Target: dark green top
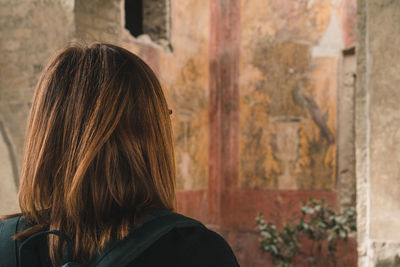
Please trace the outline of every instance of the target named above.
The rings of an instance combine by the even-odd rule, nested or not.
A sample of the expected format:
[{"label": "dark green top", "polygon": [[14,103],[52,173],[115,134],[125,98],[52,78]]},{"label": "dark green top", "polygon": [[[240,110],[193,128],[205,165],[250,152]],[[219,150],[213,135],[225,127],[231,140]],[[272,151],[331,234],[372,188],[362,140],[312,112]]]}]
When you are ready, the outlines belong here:
[{"label": "dark green top", "polygon": [[[150,267],[154,266],[173,267],[188,266],[192,267],[203,266],[217,267],[239,266],[231,248],[221,236],[205,227],[204,225],[197,221],[179,214],[162,210],[152,211],[143,225],[133,230],[128,237],[121,241],[110,241],[100,254],[95,257],[88,266],[97,266],[101,267],[118,266]],[[51,266],[48,255],[48,247],[46,235],[51,234],[57,234],[69,243],[72,241],[64,233],[57,231],[47,231],[38,233],[23,241],[15,241],[11,237],[16,231],[20,231],[27,227],[23,217],[10,219],[5,222],[0,221],[0,267],[22,267],[31,266],[39,267]],[[70,262],[66,251],[63,263]],[[76,264],[64,266],[84,266]]]},{"label": "dark green top", "polygon": [[182,228],[174,229],[159,240],[144,252],[128,266],[135,267],[148,267],[152,266],[175,267],[235,267],[239,265],[232,250],[225,240],[221,236],[214,232],[205,228],[200,228],[195,227],[191,228]]}]

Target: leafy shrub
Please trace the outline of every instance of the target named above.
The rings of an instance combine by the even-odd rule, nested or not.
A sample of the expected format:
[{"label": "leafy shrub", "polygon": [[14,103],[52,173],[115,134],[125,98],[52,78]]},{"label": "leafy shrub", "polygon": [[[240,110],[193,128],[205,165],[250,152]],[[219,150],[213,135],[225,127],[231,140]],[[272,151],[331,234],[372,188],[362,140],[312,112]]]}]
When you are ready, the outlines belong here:
[{"label": "leafy shrub", "polygon": [[302,202],[301,215],[293,224],[286,223],[280,228],[269,222],[265,222],[261,213],[257,216],[256,221],[261,236],[260,240],[262,249],[271,255],[274,262],[278,262],[278,267],[291,267],[295,259],[301,258],[307,261],[309,266],[329,262],[337,266],[336,252],[338,243],[342,241],[347,242],[349,234],[356,231],[356,214],[354,208],[349,208],[339,215],[325,203],[325,199],[318,200],[312,199]]}]

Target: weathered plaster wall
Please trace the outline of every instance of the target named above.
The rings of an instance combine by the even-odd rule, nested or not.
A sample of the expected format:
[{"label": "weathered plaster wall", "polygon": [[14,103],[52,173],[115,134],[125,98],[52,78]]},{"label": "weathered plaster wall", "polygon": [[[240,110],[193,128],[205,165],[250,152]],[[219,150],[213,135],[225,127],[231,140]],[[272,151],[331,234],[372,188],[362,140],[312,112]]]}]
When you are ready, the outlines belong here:
[{"label": "weathered plaster wall", "polygon": [[337,140],[337,151],[338,155],[337,160],[337,179],[338,203],[342,210],[348,207],[355,207],[356,199],[355,158],[355,107],[354,102],[356,82],[356,56],[353,49],[345,51],[342,62],[341,81],[341,86],[339,87],[338,110],[338,120],[337,129],[338,133]]},{"label": "weathered plaster wall", "polygon": [[[18,183],[19,168],[21,163],[27,117],[34,88],[40,72],[49,59],[51,55],[71,39],[71,35],[74,30],[73,16],[74,0],[42,1],[3,0],[0,3],[0,124],[1,128],[0,137],[2,144],[1,155],[3,168],[1,170],[2,188],[0,196],[4,205],[4,200],[15,199],[16,187]],[[18,210],[15,204],[6,209],[0,209],[0,214]],[[9,185],[11,181],[15,182]]]},{"label": "weathered plaster wall", "polygon": [[160,53],[160,62],[158,71],[161,79],[166,86],[167,98],[174,112],[172,119],[174,127],[178,176],[178,188],[188,190],[204,190],[207,186],[209,154],[209,68],[209,53],[210,5],[209,1],[181,0],[172,2],[171,19],[172,17],[171,43],[173,50],[173,55],[166,53]]},{"label": "weathered plaster wall", "polygon": [[76,28],[75,36],[80,41],[89,43],[95,41],[106,41],[110,43],[118,43],[121,30],[121,8],[119,0],[102,0],[98,1],[90,0],[75,0],[74,17]]},{"label": "weathered plaster wall", "polygon": [[400,3],[396,1],[360,0],[358,15],[358,82],[356,98],[356,123],[357,180],[358,224],[358,234],[360,266],[398,266],[400,235],[399,230],[400,202],[400,186],[398,182],[398,173],[400,147],[399,142],[400,138],[399,134],[400,120],[398,105],[400,98],[398,87],[400,80],[398,73],[400,66],[399,50],[400,38],[396,33],[400,32]]},{"label": "weathered plaster wall", "polygon": [[164,47],[149,41],[144,35],[134,39],[124,30],[122,36],[122,45],[127,48],[139,54],[155,71],[158,75],[165,88],[167,100],[173,112],[171,116],[175,135],[175,146],[177,170],[177,185],[179,190],[205,190],[207,185],[209,154],[209,130],[208,126],[209,112],[209,58],[208,51],[210,19],[208,1],[184,0],[177,0],[169,2],[171,21],[170,38]]},{"label": "weathered plaster wall", "polygon": [[[337,205],[337,134],[338,90],[342,65],[341,50],[352,44],[354,0],[261,1],[257,0],[172,0],[167,3],[171,26],[164,42],[154,42],[147,34],[133,38],[124,27],[123,0],[60,0],[47,3],[37,0],[30,13],[18,20],[26,33],[10,39],[27,38],[18,45],[29,48],[15,51],[14,61],[0,61],[2,70],[15,67],[8,75],[13,79],[0,81],[0,110],[5,119],[4,127],[13,147],[18,169],[21,155],[25,122],[35,81],[50,52],[68,40],[76,38],[86,42],[101,41],[119,44],[141,56],[156,72],[164,85],[169,105],[173,111],[172,120],[175,133],[178,195],[178,210],[203,221],[211,228],[223,234],[229,241],[243,266],[273,266],[267,256],[260,252],[254,218],[258,212],[263,212],[268,220],[280,224],[297,216],[300,200],[312,197],[317,198],[326,197],[330,204]],[[342,249],[341,266],[355,266],[354,243],[349,247]],[[3,39],[0,53],[5,54],[9,46],[5,47],[8,38]],[[15,78],[23,68],[28,68],[26,77]],[[8,14],[13,8],[3,4],[1,12]],[[19,81],[23,90],[12,90]],[[10,28],[7,34],[16,35],[18,31]],[[16,0],[27,6],[33,1]],[[7,146],[7,141],[0,140],[0,146]],[[1,152],[0,158],[11,154]],[[9,5],[12,0],[0,0]],[[0,17],[0,23],[8,23]],[[31,21],[39,21],[32,26]],[[12,109],[14,101],[17,105]]]},{"label": "weathered plaster wall", "polygon": [[10,151],[12,151],[10,140],[7,139],[7,135],[4,133],[5,129],[2,123],[0,121],[0,131],[1,135],[0,144],[0,197],[1,198],[0,205],[0,211],[5,214],[9,214],[18,211],[17,190],[17,186],[15,182],[14,177],[13,162],[12,164],[11,159],[14,155],[10,155]]},{"label": "weathered plaster wall", "polygon": [[354,46],[356,41],[356,15],[355,15],[357,11],[357,0],[345,0],[341,2],[339,9],[339,15],[342,19],[341,18],[342,24],[342,34],[344,42],[344,49],[348,49]]}]

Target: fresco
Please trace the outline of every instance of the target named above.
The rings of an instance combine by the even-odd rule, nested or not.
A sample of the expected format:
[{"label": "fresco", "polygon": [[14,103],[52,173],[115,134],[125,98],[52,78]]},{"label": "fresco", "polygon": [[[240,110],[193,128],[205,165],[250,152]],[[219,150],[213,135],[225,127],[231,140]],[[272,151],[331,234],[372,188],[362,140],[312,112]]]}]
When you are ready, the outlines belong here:
[{"label": "fresco", "polygon": [[208,159],[208,97],[207,90],[201,86],[201,74],[197,67],[200,64],[201,58],[189,59],[183,67],[179,77],[175,83],[170,87],[168,91],[171,107],[174,109],[172,117],[175,140],[175,150],[177,166],[177,185],[178,189],[201,189],[206,187]]},{"label": "fresco", "polygon": [[[272,1],[266,2],[249,0],[242,3],[241,32],[240,123],[240,166],[239,183],[241,188],[258,189],[305,190],[333,190],[335,183],[335,132],[337,95],[337,56],[321,56],[325,50],[319,49],[316,57],[314,47],[318,47],[329,30],[335,30],[332,20],[332,1]],[[248,37],[256,35],[260,37],[255,39]]]},{"label": "fresco", "polygon": [[298,175],[298,189],[331,190],[335,189],[335,181],[336,153],[335,136],[336,132],[335,128],[336,124],[337,92],[337,58],[321,58],[313,60],[313,69],[310,74],[309,85],[305,94],[305,106],[308,110],[307,119],[302,122],[299,128],[300,145],[298,152],[298,160],[296,163],[296,172]]},{"label": "fresco", "polygon": [[198,190],[207,188],[209,142],[208,111],[208,76],[208,53],[209,31],[209,1],[181,0],[174,2],[172,13],[172,22],[171,44],[173,49],[170,54],[160,53],[159,74],[161,81],[165,87],[167,100],[173,113],[171,117],[175,139],[175,149],[177,176],[177,190]]}]

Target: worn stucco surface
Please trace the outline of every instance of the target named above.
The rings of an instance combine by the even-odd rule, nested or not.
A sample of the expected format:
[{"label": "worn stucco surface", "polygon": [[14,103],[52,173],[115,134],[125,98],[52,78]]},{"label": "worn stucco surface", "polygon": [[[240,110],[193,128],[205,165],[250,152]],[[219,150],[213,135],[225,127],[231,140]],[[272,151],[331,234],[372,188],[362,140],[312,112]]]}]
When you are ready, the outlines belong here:
[{"label": "worn stucco surface", "polygon": [[341,86],[339,87],[338,110],[338,124],[337,122],[338,133],[337,140],[338,148],[337,152],[339,156],[337,158],[337,181],[338,199],[339,205],[342,209],[353,206],[354,208],[356,201],[356,197],[355,162],[355,125],[354,121],[355,113],[355,102],[356,74],[357,63],[354,51],[348,51],[343,58],[343,68],[340,77]]},{"label": "worn stucco surface", "polygon": [[[371,221],[371,238],[376,239],[400,240],[400,233],[398,229],[400,224],[395,214],[400,214],[400,185],[398,181],[400,158],[400,114],[399,109],[400,93],[399,89],[400,79],[398,72],[400,68],[400,37],[389,33],[400,32],[400,4],[396,1],[370,1],[369,5],[368,32],[369,38],[368,42],[369,50],[370,75],[368,86],[370,90],[370,141],[371,181],[371,214],[374,214]],[[381,26],[385,27],[383,31]]]},{"label": "worn stucco surface", "polygon": [[[0,171],[1,169],[0,176],[0,199],[1,197],[0,206],[0,211],[4,214],[9,214],[14,213],[18,211],[17,192],[17,187],[14,179],[13,169],[13,165],[10,161],[10,156],[8,152],[9,150],[10,142],[6,138],[4,134],[0,134]],[[4,133],[4,127],[0,123],[0,133]]]},{"label": "worn stucco surface", "polygon": [[400,31],[400,2],[393,1],[359,0],[358,5],[358,38],[359,43],[358,58],[358,82],[356,98],[356,123],[357,181],[359,266],[397,266],[400,238],[399,228],[400,204],[400,186],[398,180],[399,167],[400,137],[399,133],[400,121],[398,106],[400,96],[398,88],[400,80],[398,75],[400,55],[399,51],[400,39],[395,33]]},{"label": "worn stucco surface", "polygon": [[0,139],[1,145],[1,187],[0,197],[3,208],[8,203],[7,208],[0,209],[0,214],[17,211],[17,204],[9,204],[16,199],[16,188],[19,183],[19,169],[21,164],[27,118],[35,84],[42,69],[53,54],[70,40],[74,29],[73,16],[74,0],[41,1],[3,0],[0,3],[0,115],[1,135]]},{"label": "worn stucco surface", "polygon": [[171,24],[169,45],[165,47],[155,47],[154,43],[150,43],[140,36],[135,40],[123,30],[121,44],[132,51],[136,52],[151,65],[158,75],[165,89],[167,100],[173,112],[171,116],[175,138],[175,144],[177,171],[177,188],[184,190],[196,190],[205,189],[207,185],[209,145],[208,114],[208,86],[209,81],[208,58],[209,27],[209,3],[205,1],[185,0],[171,2]]},{"label": "worn stucco surface", "polygon": [[[268,220],[278,224],[296,218],[301,199],[326,197],[330,205],[337,205],[337,166],[337,138],[338,90],[342,65],[342,49],[354,44],[354,24],[355,0],[264,1],[258,0],[176,0],[166,1],[167,29],[163,40],[156,40],[151,33],[133,38],[124,27],[123,0],[64,0],[50,1],[0,0],[0,56],[0,115],[5,130],[0,139],[1,180],[10,196],[0,192],[0,200],[15,199],[26,121],[34,86],[43,67],[54,52],[68,41],[76,39],[84,42],[103,41],[118,44],[139,55],[154,69],[164,87],[169,106],[174,111],[171,116],[174,130],[177,172],[178,211],[201,220],[228,240],[243,266],[273,266],[268,257],[259,250],[258,235],[254,228],[254,218],[258,212],[263,212]],[[341,259],[343,266],[355,266],[354,242],[342,249]],[[1,207],[0,213],[9,212]],[[346,196],[354,194],[350,189]],[[347,175],[349,180],[355,176]]]}]

